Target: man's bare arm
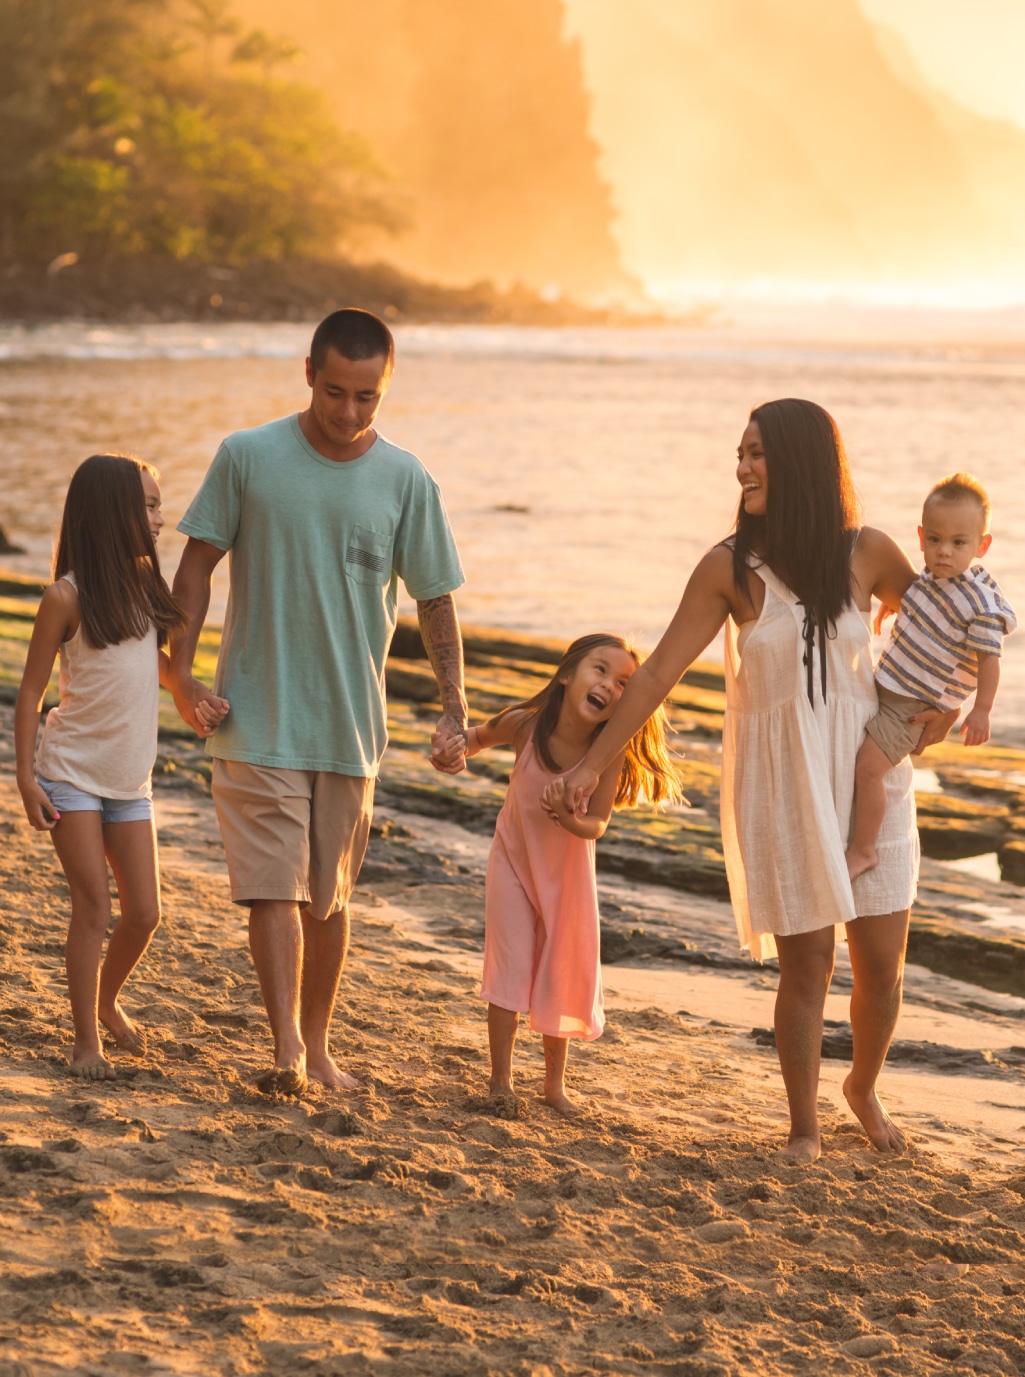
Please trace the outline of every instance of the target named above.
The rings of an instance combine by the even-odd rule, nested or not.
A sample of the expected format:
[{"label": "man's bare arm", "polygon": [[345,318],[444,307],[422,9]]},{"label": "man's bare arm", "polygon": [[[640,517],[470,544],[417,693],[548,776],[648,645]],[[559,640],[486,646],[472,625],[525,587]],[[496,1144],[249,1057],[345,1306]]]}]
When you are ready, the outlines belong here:
[{"label": "man's bare arm", "polygon": [[[419,628],[426,651],[437,681],[442,705],[442,715],[432,742],[436,755],[451,737],[465,735],[467,710],[463,681],[463,648],[453,594],[446,594],[439,597],[417,602]],[[435,760],[436,767],[453,774],[465,767],[461,758],[454,766],[442,766]]]},{"label": "man's bare arm", "polygon": [[213,570],[225,553],[214,546],[189,537],[173,583],[173,592],[186,611],[186,625],[170,638],[168,683],[178,710],[184,721],[203,737],[211,736],[229,709],[227,701],[215,695],[193,676],[193,664],[199,639],[209,606]]}]

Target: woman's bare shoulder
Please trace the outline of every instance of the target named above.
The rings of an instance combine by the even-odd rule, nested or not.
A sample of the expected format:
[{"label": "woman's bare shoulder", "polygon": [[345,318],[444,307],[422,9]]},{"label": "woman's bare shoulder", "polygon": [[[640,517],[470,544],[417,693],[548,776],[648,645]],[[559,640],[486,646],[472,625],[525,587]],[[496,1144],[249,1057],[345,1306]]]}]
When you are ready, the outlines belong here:
[{"label": "woman's bare shoulder", "polygon": [[893,607],[897,606],[903,593],[916,576],[916,571],[903,547],[887,533],[876,528],[863,527],[859,533],[852,557],[852,567],[856,580],[867,595],[874,595]]},{"label": "woman's bare shoulder", "polygon": [[694,574],[714,582],[733,584],[733,565],[734,553],[732,547],[724,543],[719,543],[706,551],[695,567]]},{"label": "woman's bare shoulder", "polygon": [[902,546],[889,534],[877,528],[866,526],[860,529],[854,549],[854,559],[861,561],[872,562],[882,566],[895,562],[902,565],[910,565],[908,557]]},{"label": "woman's bare shoulder", "polygon": [[891,549],[897,544],[887,533],[877,528],[869,526],[862,526],[858,532],[855,547],[855,553],[871,553]]}]

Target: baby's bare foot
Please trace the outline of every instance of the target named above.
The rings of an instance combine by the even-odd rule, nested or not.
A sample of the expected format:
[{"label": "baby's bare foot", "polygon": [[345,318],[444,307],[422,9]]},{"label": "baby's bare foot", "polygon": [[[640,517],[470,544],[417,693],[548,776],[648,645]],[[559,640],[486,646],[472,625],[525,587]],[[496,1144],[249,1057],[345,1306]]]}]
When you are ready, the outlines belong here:
[{"label": "baby's bare foot", "polygon": [[73,1056],[70,1065],[71,1074],[81,1080],[94,1082],[116,1080],[116,1071],[113,1065],[99,1051],[89,1050]]},{"label": "baby's bare foot", "polygon": [[785,1147],[772,1154],[773,1159],[788,1165],[802,1165],[809,1164],[817,1160],[821,1154],[820,1139],[816,1136],[797,1136],[791,1138]]},{"label": "baby's bare foot", "polygon": [[908,1138],[890,1119],[874,1091],[864,1094],[856,1093],[851,1087],[852,1076],[848,1075],[843,1086],[843,1092],[850,1107],[860,1121],[873,1145],[878,1151],[902,1154],[908,1147]]},{"label": "baby's bare foot", "polygon": [[132,1021],[115,1001],[112,1007],[99,1009],[100,1020],[110,1033],[119,1048],[137,1057],[143,1057],[148,1049],[145,1031]]},{"label": "baby's bare foot", "polygon": [[359,1083],[355,1077],[341,1070],[330,1055],[312,1056],[307,1052],[307,1074],[309,1079],[319,1083],[330,1089],[353,1090],[358,1088]]}]

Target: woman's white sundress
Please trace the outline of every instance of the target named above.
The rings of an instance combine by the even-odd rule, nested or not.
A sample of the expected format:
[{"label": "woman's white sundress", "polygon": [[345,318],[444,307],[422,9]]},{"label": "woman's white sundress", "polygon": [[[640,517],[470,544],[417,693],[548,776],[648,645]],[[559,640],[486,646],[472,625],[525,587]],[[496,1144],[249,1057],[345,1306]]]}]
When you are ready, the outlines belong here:
[{"label": "woman's white sundress", "polygon": [[826,639],[826,698],[822,700],[821,639],[816,634],[811,678],[814,706],[809,697],[804,634],[805,612],[793,593],[765,566],[750,562],[766,588],[761,615],[740,629],[728,619],[726,638],[726,712],[724,721],[721,811],[723,844],[732,903],[742,946],[758,961],[776,955],[775,935],[799,934],[834,924],[843,938],[843,925],[857,917],[895,912],[909,908],[916,892],[919,858],[911,763],[907,758],[886,775],[887,810],[877,843],[879,865],[850,882],[844,858],[851,823],[856,755],[877,707],[868,616],[852,604],[839,616],[834,635]]}]

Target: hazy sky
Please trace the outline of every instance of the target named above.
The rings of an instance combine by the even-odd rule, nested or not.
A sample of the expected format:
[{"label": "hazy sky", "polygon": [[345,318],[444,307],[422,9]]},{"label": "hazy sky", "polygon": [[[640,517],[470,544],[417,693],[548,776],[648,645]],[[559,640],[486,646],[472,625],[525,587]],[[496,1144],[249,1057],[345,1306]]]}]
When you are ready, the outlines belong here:
[{"label": "hazy sky", "polygon": [[1021,0],[857,0],[864,14],[902,34],[911,48],[924,77],[980,113],[1010,119],[1025,129],[1025,83],[1021,74],[1025,48],[1025,2]]}]

